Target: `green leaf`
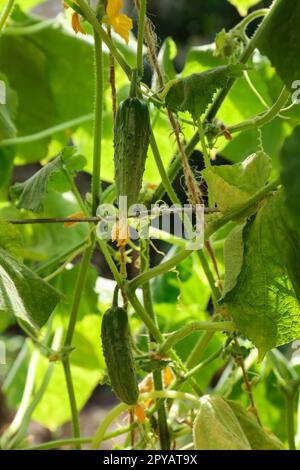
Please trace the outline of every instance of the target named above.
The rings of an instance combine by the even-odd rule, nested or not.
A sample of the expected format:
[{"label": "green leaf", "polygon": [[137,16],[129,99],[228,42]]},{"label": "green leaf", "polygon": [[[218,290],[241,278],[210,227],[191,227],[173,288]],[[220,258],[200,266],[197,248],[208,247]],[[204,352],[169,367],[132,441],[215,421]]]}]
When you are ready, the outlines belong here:
[{"label": "green leaf", "polygon": [[260,2],[260,0],[228,0],[232,5],[236,7],[238,11],[241,16],[246,16],[250,8]]},{"label": "green leaf", "polygon": [[17,95],[15,91],[10,88],[7,80],[5,76],[0,73],[1,89],[2,90],[4,83],[4,95],[0,101],[0,141],[6,139],[12,138],[16,136],[16,128],[14,122],[13,122],[16,115],[18,103]]},{"label": "green leaf", "polygon": [[231,408],[222,397],[206,395],[200,398],[200,409],[195,420],[193,429],[195,449],[198,450],[251,450],[250,444],[239,422]]},{"label": "green leaf", "polygon": [[298,80],[300,76],[300,64],[298,58],[300,54],[300,4],[298,0],[290,0],[287,2],[281,0],[275,7],[269,22],[267,24],[263,34],[260,39],[257,45],[262,54],[268,56],[279,75],[288,88],[292,89],[292,84]]},{"label": "green leaf", "polygon": [[13,314],[18,320],[20,324],[33,331],[37,332],[47,321],[50,315],[61,298],[61,294],[41,279],[32,271],[18,261],[0,247],[0,313]]},{"label": "green leaf", "polygon": [[207,107],[212,101],[213,97],[217,90],[223,87],[231,77],[241,75],[242,70],[242,66],[238,65],[222,66],[200,73],[196,73],[181,79],[175,80],[166,85],[166,89],[167,93],[165,99],[166,107],[175,112],[182,111],[188,111],[192,116],[195,121],[204,113]]},{"label": "green leaf", "polygon": [[17,207],[29,210],[33,212],[42,212],[44,205],[44,198],[51,187],[59,191],[64,191],[70,187],[64,171],[68,171],[72,175],[84,167],[85,163],[85,159],[72,147],[66,147],[57,158],[47,164],[29,179],[22,183],[17,183],[11,188],[11,192],[14,198],[19,200]]},{"label": "green leaf", "polygon": [[[103,378],[104,374],[105,366],[99,340],[101,320],[99,315],[88,315],[76,323],[76,328],[72,345],[75,349],[70,356],[71,370],[75,391],[76,400],[79,411],[83,408],[93,391]],[[68,395],[66,389],[64,371],[61,363],[56,363],[55,367],[48,386],[42,400],[38,405],[33,414],[33,419],[52,431],[55,431],[61,425],[71,419]],[[40,385],[44,377],[49,364],[48,359],[41,356],[38,364],[36,376],[36,388]],[[56,329],[61,323],[59,317],[55,323]]]},{"label": "green leaf", "polygon": [[240,425],[250,444],[252,450],[283,450],[285,449],[283,444],[277,437],[270,433],[267,433],[262,426],[258,424],[256,419],[253,414],[238,403],[231,400],[226,400],[226,402],[230,407],[238,420]]},{"label": "green leaf", "polygon": [[232,165],[223,165],[207,168],[201,172],[208,185],[210,193],[217,203],[219,209],[223,212],[227,212],[242,204],[248,200],[250,196],[254,194],[266,184],[269,178],[272,169],[270,157],[265,153],[260,151],[251,155],[243,162]]},{"label": "green leaf", "polygon": [[299,236],[289,228],[283,202],[283,196],[281,192],[275,196],[271,196],[267,203],[261,208],[254,219],[244,228],[244,255],[243,266],[236,285],[232,291],[227,294],[223,300],[242,334],[251,340],[258,347],[261,359],[269,349],[295,340],[300,334],[300,310],[299,306],[300,288],[298,269],[300,258],[300,247]]},{"label": "green leaf", "polygon": [[297,127],[292,135],[285,142],[281,152],[281,178],[285,191],[285,200],[286,206],[293,220],[296,227],[300,230],[300,187],[299,183],[300,171],[300,127]]},{"label": "green leaf", "polygon": [[17,227],[5,221],[0,219],[0,248],[7,252],[14,257],[22,261],[23,253],[23,241],[22,236],[20,232]]},{"label": "green leaf", "polygon": [[11,147],[7,147],[1,148],[0,146],[0,163],[1,161],[0,170],[0,197],[4,195],[5,196],[6,196],[7,188],[9,184],[10,180],[11,173],[13,168],[14,156],[14,151]]},{"label": "green leaf", "polygon": [[229,292],[234,288],[236,284],[243,265],[244,245],[243,238],[243,234],[246,222],[238,225],[232,230],[227,238],[226,238],[224,246],[224,259],[225,269],[224,288],[223,295],[225,295]]}]

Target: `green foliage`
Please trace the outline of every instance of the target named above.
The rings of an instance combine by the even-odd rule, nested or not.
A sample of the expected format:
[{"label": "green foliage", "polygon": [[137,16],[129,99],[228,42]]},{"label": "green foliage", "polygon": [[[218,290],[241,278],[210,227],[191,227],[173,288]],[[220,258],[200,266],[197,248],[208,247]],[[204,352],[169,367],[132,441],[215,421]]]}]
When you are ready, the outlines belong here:
[{"label": "green foliage", "polygon": [[22,326],[36,332],[46,323],[50,315],[61,298],[61,294],[46,283],[33,272],[24,265],[0,248],[0,307],[1,315],[14,315]]},{"label": "green foliage", "polygon": [[225,213],[246,202],[249,198],[266,184],[270,176],[272,170],[270,157],[262,151],[252,154],[244,161],[231,166],[229,165],[224,165],[207,168],[201,172],[208,185],[210,193],[217,203],[219,209]]},{"label": "green foliage", "polygon": [[230,233],[227,237],[224,244],[224,257],[225,271],[224,288],[223,295],[225,295],[232,290],[233,290],[236,285],[237,281],[243,265],[244,245],[243,234],[246,223],[244,222],[237,225]]},{"label": "green foliage", "polygon": [[0,248],[8,252],[12,256],[17,259],[22,260],[23,256],[23,243],[22,236],[20,232],[17,227],[5,221],[0,219]]},{"label": "green foliage", "polygon": [[285,198],[286,206],[295,224],[296,228],[300,228],[300,212],[299,208],[300,194],[299,184],[300,164],[300,150],[299,146],[300,140],[300,127],[297,127],[289,138],[285,141],[281,154],[281,162],[282,166],[281,173],[282,182],[285,189]]},{"label": "green foliage", "polygon": [[300,67],[298,59],[300,51],[300,32],[299,28],[300,18],[300,5],[298,0],[291,0],[287,2],[281,0],[278,4],[276,10],[273,15],[266,28],[263,35],[260,39],[258,46],[261,52],[269,57],[279,76],[289,89],[293,88],[293,83],[299,79],[300,73]]},{"label": "green foliage", "polygon": [[57,158],[50,162],[46,165],[29,179],[23,183],[16,183],[11,189],[13,197],[18,200],[17,208],[21,208],[35,212],[42,212],[44,207],[43,203],[44,203],[45,196],[51,187],[56,190],[61,191],[66,191],[69,187],[69,183],[65,173],[67,173],[72,177],[76,172],[84,167],[85,161],[84,157],[78,155],[76,149],[70,147],[66,147]]},{"label": "green foliage", "polygon": [[0,102],[0,141],[6,139],[12,138],[16,136],[17,131],[13,121],[17,111],[17,95],[9,86],[5,76],[0,73],[0,79],[5,85],[5,103]]},{"label": "green foliage", "polygon": [[270,198],[259,211],[254,219],[250,221],[244,230],[244,253],[243,266],[235,286],[223,299],[241,332],[253,341],[259,350],[261,360],[268,350],[296,339],[300,333],[299,310],[299,279],[297,273],[297,264],[299,257],[299,241],[297,235],[287,225],[283,207],[282,193]]},{"label": "green foliage", "polygon": [[172,83],[167,84],[165,101],[167,108],[175,112],[182,111],[188,111],[196,122],[202,114],[203,114],[211,102],[216,91],[225,85],[229,78],[241,75],[242,67],[238,66],[220,66],[220,67],[203,72],[199,74],[192,74],[185,78],[176,80]]}]

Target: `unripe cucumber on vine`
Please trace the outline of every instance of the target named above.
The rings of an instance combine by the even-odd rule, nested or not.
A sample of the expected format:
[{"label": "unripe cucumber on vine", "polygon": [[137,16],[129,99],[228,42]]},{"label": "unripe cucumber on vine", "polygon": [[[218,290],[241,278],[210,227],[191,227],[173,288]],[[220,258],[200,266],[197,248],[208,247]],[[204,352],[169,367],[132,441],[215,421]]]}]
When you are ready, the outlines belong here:
[{"label": "unripe cucumber on vine", "polygon": [[136,96],[136,81],[133,79],[131,88],[130,97],[121,102],[118,108],[116,116],[114,132],[114,160],[116,193],[117,202],[120,196],[127,196],[127,208],[138,202],[138,197],[141,190],[150,139],[151,128],[149,111],[147,104]]},{"label": "unripe cucumber on vine", "polygon": [[113,306],[105,313],[102,320],[101,335],[103,351],[111,384],[114,391],[118,398],[123,402],[129,405],[135,405],[138,399],[139,393],[138,385],[135,371],[134,362],[131,346],[131,340],[127,312],[121,307]]}]

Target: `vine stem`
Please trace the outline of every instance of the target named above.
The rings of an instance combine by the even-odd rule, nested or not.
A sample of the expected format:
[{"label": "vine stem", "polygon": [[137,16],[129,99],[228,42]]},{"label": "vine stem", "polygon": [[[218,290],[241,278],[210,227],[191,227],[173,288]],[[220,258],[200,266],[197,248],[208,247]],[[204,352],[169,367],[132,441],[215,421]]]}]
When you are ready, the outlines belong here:
[{"label": "vine stem", "polygon": [[223,321],[221,322],[193,322],[186,325],[168,337],[166,341],[162,344],[158,352],[159,355],[165,356],[171,348],[180,341],[182,341],[184,338],[197,331],[232,332],[236,330],[236,326],[234,322],[230,321]]},{"label": "vine stem", "polygon": [[246,120],[241,123],[236,124],[228,127],[228,131],[232,134],[241,131],[246,131],[253,128],[260,128],[273,120],[280,112],[286,103],[290,96],[290,92],[285,86],[277,100],[274,104],[269,110],[262,114]]},{"label": "vine stem", "polygon": [[[162,405],[158,410],[158,419],[159,437],[162,450],[170,450],[170,439],[167,421],[166,410],[165,405],[163,402]],[[143,285],[143,296],[144,306],[149,315],[153,320],[158,328],[156,316],[153,307],[150,283],[148,282]],[[149,240],[145,240],[141,239],[140,242],[141,271],[142,272],[146,272],[149,268]],[[163,390],[162,370],[156,370],[152,372],[153,378],[154,391],[158,391]],[[149,338],[151,344],[155,339],[150,332]]]},{"label": "vine stem", "polygon": [[292,450],[296,450],[295,435],[294,411],[294,402],[295,394],[293,393],[285,393],[286,400],[287,424],[288,439],[289,445],[289,449]]},{"label": "vine stem", "polygon": [[87,122],[93,121],[94,117],[94,113],[90,113],[71,120],[43,130],[39,132],[30,135],[17,137],[8,139],[5,139],[0,142],[0,147],[12,146],[16,145],[25,144],[41,140],[52,135],[60,132],[77,126]]},{"label": "vine stem", "polygon": [[[104,439],[105,434],[108,428],[115,419],[130,408],[127,404],[121,403],[109,412],[102,421],[96,433],[92,443],[92,450],[98,450],[102,443]],[[195,396],[188,393],[181,392],[177,391],[168,391],[157,391],[141,394],[138,399],[139,403],[143,402],[150,399],[157,399],[161,398],[166,399],[176,399],[180,400],[189,401],[193,403],[197,406],[200,404],[199,399]]]},{"label": "vine stem", "polygon": [[[95,51],[95,116],[93,162],[92,187],[92,215],[95,216],[99,202],[100,192],[101,149],[102,124],[103,108],[103,70],[102,47],[102,42],[101,37],[96,29],[94,29]],[[81,298],[85,287],[88,270],[95,244],[95,232],[92,230],[90,244],[84,251],[76,284],[66,337],[64,347],[71,347],[79,310]],[[80,438],[80,425],[75,393],[70,364],[69,354],[63,360],[63,365],[67,387],[72,417],[73,434],[74,438]],[[74,447],[79,450],[82,448],[78,442]]]},{"label": "vine stem", "polygon": [[16,2],[16,0],[7,0],[7,1],[4,7],[0,16],[0,35],[4,28],[7,21],[12,12]]},{"label": "vine stem", "polygon": [[95,56],[95,80],[96,84],[95,89],[95,110],[94,133],[93,163],[92,188],[92,215],[95,216],[96,214],[100,199],[100,183],[101,161],[101,153],[103,110],[103,63],[102,42],[102,38],[94,28]]},{"label": "vine stem", "polygon": [[141,80],[143,76],[143,46],[144,40],[145,22],[146,16],[147,0],[141,0],[140,3],[139,17],[138,26],[138,32],[137,53],[137,65],[138,75]]},{"label": "vine stem", "polygon": [[244,30],[247,28],[250,23],[254,21],[254,20],[267,15],[270,11],[269,7],[264,9],[261,9],[254,11],[251,13],[238,24],[234,29],[235,30],[243,29]]}]

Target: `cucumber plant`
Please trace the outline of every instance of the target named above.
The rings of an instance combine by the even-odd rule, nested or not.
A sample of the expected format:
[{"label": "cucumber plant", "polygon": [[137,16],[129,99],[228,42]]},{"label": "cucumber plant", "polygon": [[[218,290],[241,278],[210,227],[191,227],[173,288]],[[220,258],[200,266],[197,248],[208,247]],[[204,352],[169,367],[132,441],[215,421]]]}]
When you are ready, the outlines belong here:
[{"label": "cucumber plant", "polygon": [[[80,450],[84,443],[94,450],[119,435],[124,449],[277,450],[299,448],[299,377],[300,297],[299,145],[300,139],[299,81],[300,75],[300,0],[274,0],[269,8],[257,9],[258,0],[223,0],[224,8],[236,8],[243,17],[229,32],[222,28],[213,44],[188,48],[181,72],[175,69],[176,45],[171,37],[160,43],[148,15],[151,1],[134,0],[135,21],[124,13],[122,0],[65,0],[63,17],[44,19],[27,10],[43,1],[7,0],[0,2],[0,377],[5,405],[11,411],[0,436],[0,449],[49,449],[67,446]],[[81,437],[81,413],[95,389],[107,383],[121,403],[112,405],[93,436]],[[33,419],[55,434],[56,438],[40,444],[32,443],[28,431]],[[120,417],[128,416],[128,422],[111,432],[109,427]],[[61,424],[72,422],[72,436],[63,436]],[[90,193],[83,194],[83,176],[91,181]],[[123,213],[122,196],[136,210]],[[26,180],[17,177],[23,164],[30,173]],[[186,234],[179,236],[174,227],[176,218]],[[200,233],[196,216],[200,205],[202,213]],[[172,222],[168,229],[164,224],[166,215]],[[188,201],[189,218],[182,210]],[[152,77],[144,73],[146,61]],[[137,38],[132,32],[136,20]]]}]

